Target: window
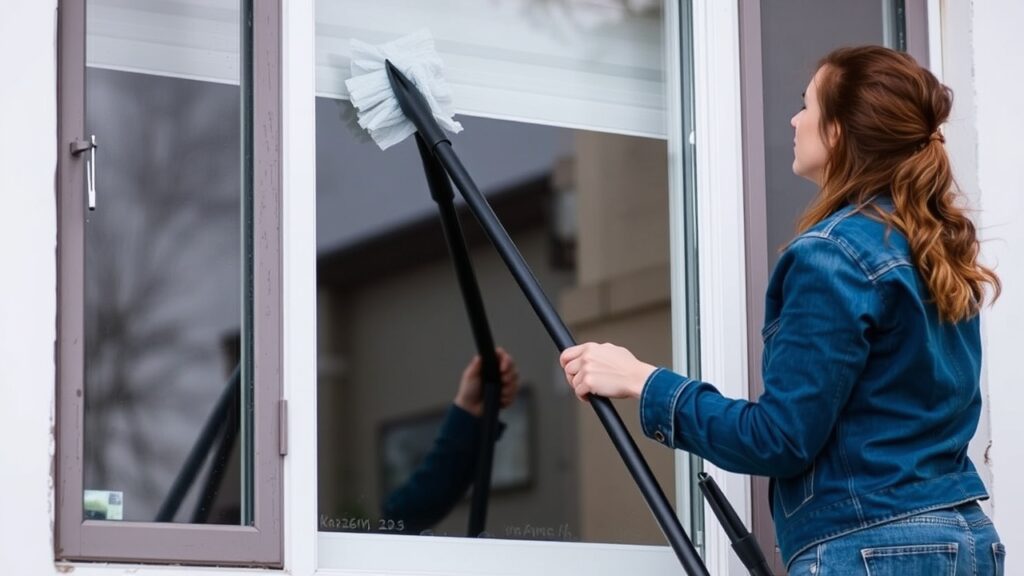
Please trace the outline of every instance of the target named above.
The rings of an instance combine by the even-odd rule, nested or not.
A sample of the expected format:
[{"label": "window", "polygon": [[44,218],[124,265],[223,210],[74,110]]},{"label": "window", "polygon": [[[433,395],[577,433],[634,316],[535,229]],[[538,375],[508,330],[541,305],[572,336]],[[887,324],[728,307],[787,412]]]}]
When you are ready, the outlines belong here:
[{"label": "window", "polygon": [[279,87],[279,3],[244,0],[169,1],[67,0],[59,3],[59,149],[58,496],[56,557],[66,559],[280,566],[282,561],[280,413],[281,321]]},{"label": "window", "polygon": [[[517,550],[517,569],[529,574],[532,566],[572,565],[598,573],[678,569],[678,564],[591,409],[577,402],[559,375],[556,349],[469,213],[462,221],[496,342],[515,357],[525,389],[501,417],[505,427],[497,444],[485,539],[465,540],[471,504],[465,482],[453,498],[403,498],[445,427],[454,427],[451,409],[461,374],[476,350],[414,143],[410,140],[383,152],[358,131],[344,90],[350,37],[378,44],[426,27],[433,31],[465,132],[451,137],[454,146],[579,341],[610,340],[629,346],[640,356],[662,365],[687,362],[687,344],[695,345],[695,318],[687,314],[687,282],[673,286],[673,252],[683,246],[683,199],[692,192],[692,148],[685,146],[681,121],[693,100],[672,87],[684,73],[677,41],[689,49],[690,36],[676,3],[588,4],[482,3],[466,0],[427,6],[414,2],[317,2],[317,136],[318,515],[320,568],[330,569],[403,570],[432,568],[470,574],[498,565],[497,547]],[[634,403],[619,408],[669,496],[683,494],[684,526],[691,529],[688,486],[675,473],[679,456],[641,438]],[[572,546],[576,542],[637,545],[628,556],[615,546]],[[445,480],[467,473],[453,467]]]}]

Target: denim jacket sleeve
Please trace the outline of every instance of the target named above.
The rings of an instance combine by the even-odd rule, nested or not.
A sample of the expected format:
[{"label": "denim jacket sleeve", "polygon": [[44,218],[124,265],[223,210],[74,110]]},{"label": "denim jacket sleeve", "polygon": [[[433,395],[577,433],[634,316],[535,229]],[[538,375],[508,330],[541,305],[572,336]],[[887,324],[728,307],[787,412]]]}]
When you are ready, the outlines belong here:
[{"label": "denim jacket sleeve", "polygon": [[770,325],[763,364],[764,394],[755,402],[725,398],[710,384],[693,380],[662,368],[652,373],[644,387],[640,404],[642,430],[646,435],[666,445],[692,452],[729,471],[784,478],[797,475],[809,466],[826,441],[869,355],[869,334],[880,313],[881,299],[873,282],[841,240],[821,235],[804,235],[792,243],[781,257],[771,283],[781,286],[781,308],[777,319]]}]

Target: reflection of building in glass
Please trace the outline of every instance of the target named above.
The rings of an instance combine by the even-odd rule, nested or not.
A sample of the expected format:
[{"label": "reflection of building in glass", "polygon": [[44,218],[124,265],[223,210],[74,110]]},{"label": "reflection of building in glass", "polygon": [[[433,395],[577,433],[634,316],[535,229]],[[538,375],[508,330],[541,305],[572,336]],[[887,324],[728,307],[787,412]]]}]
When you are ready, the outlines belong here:
[{"label": "reflection of building in glass", "polygon": [[[320,394],[320,512],[329,517],[365,517],[375,521],[387,487],[393,488],[405,478],[381,478],[382,463],[393,462],[407,473],[417,464],[402,449],[402,438],[417,434],[417,446],[430,448],[438,423],[420,417],[443,412],[452,401],[461,371],[475,350],[437,216],[430,215],[339,251],[322,253],[319,266]],[[521,394],[516,406],[501,413],[507,426],[498,444],[488,532],[501,535],[504,523],[538,522],[538,516],[550,523],[576,522],[574,504],[567,491],[574,481],[574,399],[556,386],[557,352],[471,217],[462,220],[496,342],[514,355],[523,381],[531,385],[531,393]],[[569,279],[568,272],[550,267],[550,245],[545,214],[550,194],[547,176],[490,195],[494,208],[549,291],[556,295]],[[437,534],[465,535],[469,503],[463,502],[433,532]],[[504,473],[501,468],[505,446],[519,449],[531,460]]]},{"label": "reflection of building in glass", "polygon": [[[320,500],[321,528],[364,531],[360,523],[333,520],[369,518],[371,527],[387,488],[402,480],[383,477],[397,457],[403,470],[415,466],[414,447],[396,457],[402,435],[415,434],[422,452],[433,441],[433,430],[420,417],[441,413],[451,401],[459,373],[474,350],[468,324],[436,214],[426,209],[420,218],[389,226],[332,250],[321,250],[318,264]],[[496,212],[580,341],[597,339],[623,342],[661,364],[670,363],[666,159],[662,141],[581,132],[571,134],[572,157],[551,157],[547,174],[495,189],[489,196]],[[511,351],[532,391],[528,434],[529,482],[492,495],[487,529],[492,536],[512,538],[561,539],[656,544],[661,537],[638,492],[621,488],[631,486],[628,474],[592,413],[570,394],[558,372],[556,348],[468,212],[463,223],[497,343]],[[465,535],[468,498],[433,530],[433,534]],[[672,485],[672,455],[655,447],[644,451],[663,482]],[[324,195],[339,193],[320,178],[320,205],[332,202],[344,207],[347,195],[374,194],[373,184],[325,202]],[[422,175],[414,172],[408,185],[428,197]],[[623,406],[622,417],[639,434],[633,407]],[[516,150],[492,143],[491,154],[515,154]],[[349,166],[348,180],[361,180],[359,166]],[[475,153],[488,153],[486,137]],[[478,124],[477,131],[488,129],[491,122]],[[320,238],[337,232],[319,230]]]}]

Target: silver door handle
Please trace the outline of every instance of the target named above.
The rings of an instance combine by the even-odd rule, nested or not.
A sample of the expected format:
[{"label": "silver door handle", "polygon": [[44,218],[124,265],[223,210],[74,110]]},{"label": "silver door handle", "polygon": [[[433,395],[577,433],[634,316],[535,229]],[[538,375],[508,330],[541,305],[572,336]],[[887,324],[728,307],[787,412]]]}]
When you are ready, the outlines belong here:
[{"label": "silver door handle", "polygon": [[98,148],[95,135],[91,135],[89,140],[77,139],[71,143],[71,153],[76,156],[84,152],[90,152],[90,157],[86,161],[87,194],[89,210],[95,210],[96,206],[96,180],[95,176],[96,162],[96,149]]}]

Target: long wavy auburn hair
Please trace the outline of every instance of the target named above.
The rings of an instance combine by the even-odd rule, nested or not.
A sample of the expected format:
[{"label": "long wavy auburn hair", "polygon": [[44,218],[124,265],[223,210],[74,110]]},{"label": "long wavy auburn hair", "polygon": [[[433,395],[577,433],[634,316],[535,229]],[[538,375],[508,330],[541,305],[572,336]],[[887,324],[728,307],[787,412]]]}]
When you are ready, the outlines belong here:
[{"label": "long wavy auburn hair", "polygon": [[[849,202],[860,210],[870,206],[871,213],[906,236],[913,258],[943,321],[956,322],[976,316],[984,302],[987,286],[993,290],[993,301],[1002,289],[997,274],[977,261],[980,248],[975,228],[961,204],[962,197],[954,181],[940,126],[946,122],[952,106],[952,92],[910,56],[878,45],[837,49],[820,60],[817,96],[821,110],[821,141],[830,142],[820,192],[799,220],[798,232],[803,232]],[[884,193],[892,196],[894,210],[889,213],[868,201]]]}]

